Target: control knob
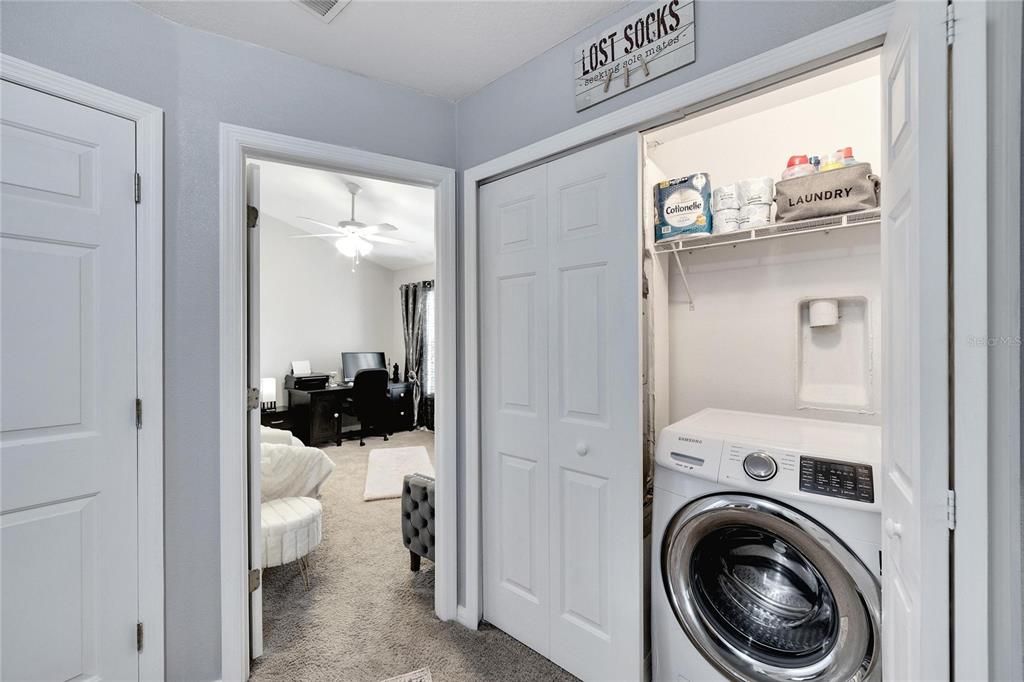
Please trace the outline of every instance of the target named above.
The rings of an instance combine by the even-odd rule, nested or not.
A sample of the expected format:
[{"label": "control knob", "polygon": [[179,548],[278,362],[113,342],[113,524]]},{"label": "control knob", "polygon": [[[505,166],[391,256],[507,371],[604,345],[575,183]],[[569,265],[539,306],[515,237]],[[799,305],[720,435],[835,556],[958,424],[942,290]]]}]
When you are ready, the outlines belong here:
[{"label": "control knob", "polygon": [[758,481],[767,481],[773,478],[776,474],[778,469],[776,461],[767,453],[759,451],[748,453],[743,461],[743,468],[746,474],[751,478]]}]

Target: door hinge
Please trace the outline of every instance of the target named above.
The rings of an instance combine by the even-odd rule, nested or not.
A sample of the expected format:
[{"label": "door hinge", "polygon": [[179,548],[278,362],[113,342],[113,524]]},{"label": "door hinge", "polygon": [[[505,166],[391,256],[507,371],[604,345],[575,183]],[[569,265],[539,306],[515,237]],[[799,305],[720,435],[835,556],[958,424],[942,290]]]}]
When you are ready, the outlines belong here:
[{"label": "door hinge", "polygon": [[140,652],[143,650],[143,642],[144,636],[143,623],[139,622],[138,621],[136,629],[136,639],[137,651]]},{"label": "door hinge", "polygon": [[136,172],[134,182],[134,189],[135,203],[137,204],[141,203],[141,175]]},{"label": "door hinge", "polygon": [[252,410],[257,409],[260,405],[260,388],[249,388],[247,391],[247,409]]},{"label": "door hinge", "polygon": [[259,215],[259,211],[256,207],[251,205],[247,205],[247,224],[248,228],[253,228],[257,227]]},{"label": "door hinge", "polygon": [[946,9],[946,16],[945,20],[946,28],[946,38],[947,46],[952,46],[954,41],[955,33],[955,18],[954,3],[948,2]]},{"label": "door hinge", "polygon": [[135,414],[136,428],[141,430],[142,426],[142,402],[141,398],[136,398],[135,403]]},{"label": "door hinge", "polygon": [[956,494],[954,490],[947,490],[947,523],[948,529],[953,530],[956,528]]},{"label": "door hinge", "polygon": [[249,572],[249,592],[252,593],[256,591],[261,585],[261,571],[258,569],[251,569]]}]

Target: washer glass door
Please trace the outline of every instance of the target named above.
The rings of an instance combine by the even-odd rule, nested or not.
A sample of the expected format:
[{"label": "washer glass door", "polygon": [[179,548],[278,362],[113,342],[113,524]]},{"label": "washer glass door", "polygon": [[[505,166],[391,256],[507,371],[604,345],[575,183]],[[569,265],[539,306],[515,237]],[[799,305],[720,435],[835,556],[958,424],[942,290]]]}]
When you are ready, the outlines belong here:
[{"label": "washer glass door", "polygon": [[682,508],[668,526],[662,552],[662,567],[667,593],[678,620],[693,642],[716,667],[730,676],[765,680],[864,679],[878,673],[878,583],[856,556],[828,531],[798,511],[775,501],[749,495],[736,494],[703,497]]}]

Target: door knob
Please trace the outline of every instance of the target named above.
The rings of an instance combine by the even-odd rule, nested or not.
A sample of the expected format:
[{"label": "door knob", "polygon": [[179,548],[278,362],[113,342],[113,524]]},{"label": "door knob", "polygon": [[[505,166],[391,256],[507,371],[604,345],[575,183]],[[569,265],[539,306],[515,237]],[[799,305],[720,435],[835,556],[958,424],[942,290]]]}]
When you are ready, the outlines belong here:
[{"label": "door knob", "polygon": [[891,518],[887,518],[884,524],[885,532],[889,538],[900,538],[902,535],[902,524],[895,522]]},{"label": "door knob", "polygon": [[584,456],[588,454],[589,450],[588,446],[585,442],[581,441],[576,444],[576,451],[579,456]]}]

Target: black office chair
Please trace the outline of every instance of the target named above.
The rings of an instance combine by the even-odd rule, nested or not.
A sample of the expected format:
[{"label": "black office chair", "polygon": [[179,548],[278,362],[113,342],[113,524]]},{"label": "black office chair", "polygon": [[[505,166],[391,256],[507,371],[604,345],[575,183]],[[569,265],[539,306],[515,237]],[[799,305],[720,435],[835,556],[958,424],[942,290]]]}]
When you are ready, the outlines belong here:
[{"label": "black office chair", "polygon": [[364,438],[369,435],[382,435],[387,442],[391,407],[388,396],[389,376],[387,370],[382,368],[366,368],[358,371],[354,378],[352,394],[355,414],[360,426],[360,446],[365,446]]}]

